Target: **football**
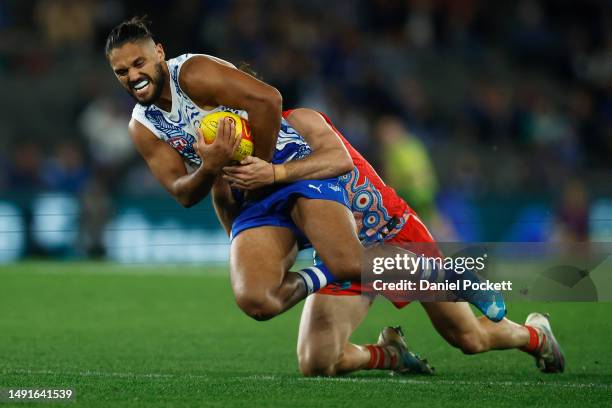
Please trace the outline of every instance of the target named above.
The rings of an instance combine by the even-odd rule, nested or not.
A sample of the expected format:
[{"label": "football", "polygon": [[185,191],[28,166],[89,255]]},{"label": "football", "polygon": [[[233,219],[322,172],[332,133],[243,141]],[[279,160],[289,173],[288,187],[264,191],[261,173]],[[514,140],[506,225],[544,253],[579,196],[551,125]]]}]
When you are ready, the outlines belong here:
[{"label": "football", "polygon": [[248,121],[233,113],[221,111],[222,112],[216,112],[206,115],[201,121],[200,126],[206,144],[210,144],[215,140],[218,126],[221,119],[227,117],[234,121],[237,137],[241,135],[242,137],[240,144],[234,154],[234,160],[239,161],[243,160],[246,157],[253,154],[254,146]]}]

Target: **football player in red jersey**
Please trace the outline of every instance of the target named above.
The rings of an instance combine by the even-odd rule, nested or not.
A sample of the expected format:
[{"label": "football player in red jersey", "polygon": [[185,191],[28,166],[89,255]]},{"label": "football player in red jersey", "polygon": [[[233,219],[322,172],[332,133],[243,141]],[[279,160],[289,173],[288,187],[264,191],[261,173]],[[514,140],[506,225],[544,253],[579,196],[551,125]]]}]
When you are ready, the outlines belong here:
[{"label": "football player in red jersey", "polygon": [[[225,167],[225,181],[235,187],[250,190],[273,184],[305,179],[325,178],[341,174],[338,169],[349,156],[355,167],[353,171],[342,177],[357,225],[359,237],[364,243],[381,242],[400,245],[407,243],[423,243],[435,252],[435,241],[415,212],[377,174],[367,161],[348,142],[325,115],[309,109],[285,111],[283,115],[306,140],[314,151],[311,155],[303,159],[275,165],[254,157],[249,157],[242,161],[240,166]],[[408,350],[400,328],[384,328],[376,344],[358,345],[349,342],[350,336],[365,317],[376,293],[370,288],[355,282],[342,284],[332,284],[307,298],[301,319],[298,343],[298,356],[300,371],[305,375],[336,375],[364,369],[386,369],[403,373],[408,372],[432,373],[431,367]],[[564,368],[564,356],[552,332],[547,317],[538,313],[530,313],[524,326],[505,319],[495,323],[483,316],[477,319],[467,302],[421,302],[436,329],[448,342],[468,355],[492,350],[517,348],[533,355],[539,368],[546,372],[562,372]],[[228,188],[219,181],[215,188],[218,194]],[[403,308],[408,302],[394,302],[396,307]]]}]

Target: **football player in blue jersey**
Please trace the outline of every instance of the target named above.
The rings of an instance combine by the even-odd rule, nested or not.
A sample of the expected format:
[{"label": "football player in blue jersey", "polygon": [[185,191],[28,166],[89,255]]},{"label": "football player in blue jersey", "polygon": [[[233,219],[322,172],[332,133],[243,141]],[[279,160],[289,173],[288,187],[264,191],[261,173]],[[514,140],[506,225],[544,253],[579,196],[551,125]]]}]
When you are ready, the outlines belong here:
[{"label": "football player in blue jersey", "polygon": [[[145,21],[137,18],[118,25],[108,36],[105,52],[117,79],[138,102],[128,128],[131,138],[157,180],[185,207],[191,207],[208,195],[223,166],[230,163],[237,141],[230,139],[231,121],[223,120],[216,139],[210,146],[203,143],[198,123],[205,115],[224,107],[246,112],[253,135],[256,155],[262,159],[274,161],[276,153],[283,152],[283,158],[290,157],[285,145],[276,147],[281,123],[281,95],[276,89],[238,70],[230,64],[214,57],[197,55],[166,61],[163,47],[155,41]],[[330,188],[315,191],[306,182],[289,184],[243,199],[239,215],[233,225],[230,264],[233,288],[239,306],[251,317],[262,320],[274,317],[332,280],[330,268],[339,279],[359,279],[362,248],[355,234],[354,222],[341,193]],[[285,258],[292,249],[296,234],[302,232],[319,251],[328,267],[289,273]],[[193,160],[174,146],[167,143],[168,139],[181,135],[201,161]],[[300,138],[291,138],[288,148],[304,151],[305,142]],[[340,239],[347,244],[332,251],[334,239]],[[337,178],[329,178],[324,185],[337,185]],[[348,160],[346,172],[353,166]],[[195,170],[188,171],[185,162]],[[192,115],[194,120],[184,120]]]},{"label": "football player in blue jersey", "polygon": [[[137,18],[122,23],[113,29],[107,39],[105,52],[112,69],[121,84],[137,101],[129,126],[130,136],[157,180],[185,207],[193,206],[209,194],[213,185],[231,159],[237,143],[233,135],[235,130],[229,121],[222,121],[216,140],[210,145],[204,144],[199,127],[200,120],[211,112],[230,110],[249,120],[257,157],[278,164],[304,157],[309,151],[308,145],[281,115],[282,98],[276,89],[237,69],[231,64],[212,56],[188,54],[166,61],[163,47],[155,41],[145,21]],[[336,170],[322,169],[311,174],[309,179],[274,185],[246,197],[238,191],[232,191],[232,199],[238,197],[237,213],[232,224],[230,266],[233,291],[239,307],[250,316],[259,320],[266,320],[288,309],[310,294],[337,280],[361,280],[364,249],[357,236],[354,218],[346,203],[345,190],[339,186]],[[288,273],[296,240],[303,245],[312,244],[322,262],[294,273]],[[494,315],[486,315],[493,320],[501,320],[506,313],[501,294],[495,293],[491,302],[499,305]],[[466,298],[486,314],[490,307]],[[349,172],[354,166],[348,157],[341,170]],[[450,271],[449,279],[458,279],[458,275]],[[419,280],[421,271],[411,277]],[[285,174],[274,174],[281,181]],[[233,208],[221,206],[221,212]]]}]

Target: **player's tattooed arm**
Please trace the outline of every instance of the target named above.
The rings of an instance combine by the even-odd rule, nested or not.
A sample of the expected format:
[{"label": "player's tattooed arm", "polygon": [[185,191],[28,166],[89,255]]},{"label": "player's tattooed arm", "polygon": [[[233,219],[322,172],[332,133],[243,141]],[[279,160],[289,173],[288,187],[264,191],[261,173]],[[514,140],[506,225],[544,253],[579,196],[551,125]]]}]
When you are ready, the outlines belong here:
[{"label": "player's tattooed arm", "polygon": [[216,140],[210,145],[205,144],[200,133],[199,138],[200,142],[193,146],[202,159],[203,164],[196,170],[189,175],[182,159],[176,151],[163,141],[159,139],[149,130],[136,120],[132,119],[129,125],[129,132],[136,148],[145,160],[153,175],[168,192],[183,206],[188,208],[196,204],[209,194],[214,181],[224,165],[230,162],[233,154],[241,138],[235,138],[235,132],[230,121],[224,120],[218,131]]},{"label": "player's tattooed arm", "polygon": [[322,179],[339,176],[352,170],[354,166],[351,158],[343,143],[335,132],[318,112],[310,109],[302,108],[292,111],[287,120],[306,140],[313,150],[312,154],[302,159],[290,161],[286,163],[274,165],[254,157],[248,157],[241,161],[241,166],[228,166],[223,169],[225,173],[224,178],[234,186],[245,189],[250,190],[274,183],[285,183],[305,179]]},{"label": "player's tattooed arm", "polygon": [[255,148],[255,156],[267,161],[272,158],[275,148],[281,121],[282,109],[282,98],[277,89],[237,69],[203,56],[196,56],[187,60],[183,65],[180,72],[179,83],[183,91],[197,104],[201,107],[222,105],[233,108],[247,110],[250,126],[252,131]]}]

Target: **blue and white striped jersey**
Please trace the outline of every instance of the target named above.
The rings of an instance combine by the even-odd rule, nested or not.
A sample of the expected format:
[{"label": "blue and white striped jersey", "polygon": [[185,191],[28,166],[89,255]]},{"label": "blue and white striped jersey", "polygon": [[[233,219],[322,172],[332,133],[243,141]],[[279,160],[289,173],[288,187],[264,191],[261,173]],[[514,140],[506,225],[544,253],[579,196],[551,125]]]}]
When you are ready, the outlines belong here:
[{"label": "blue and white striped jersey", "polygon": [[[180,87],[179,82],[180,69],[184,62],[195,56],[206,57],[227,65],[231,64],[216,57],[203,54],[185,54],[167,61],[170,77],[170,83],[172,98],[172,109],[169,113],[154,105],[146,107],[136,103],[132,113],[132,117],[146,127],[156,136],[167,143],[177,151],[191,168],[198,168],[201,164],[201,160],[193,148],[197,134],[195,130],[199,128],[201,119],[211,113],[221,111],[230,111],[248,120],[248,115],[246,111],[224,106],[218,106],[211,110],[205,110],[195,104]],[[307,143],[289,124],[283,117],[278,137],[276,147],[272,162],[277,164],[305,157],[311,153],[311,149]]]}]

